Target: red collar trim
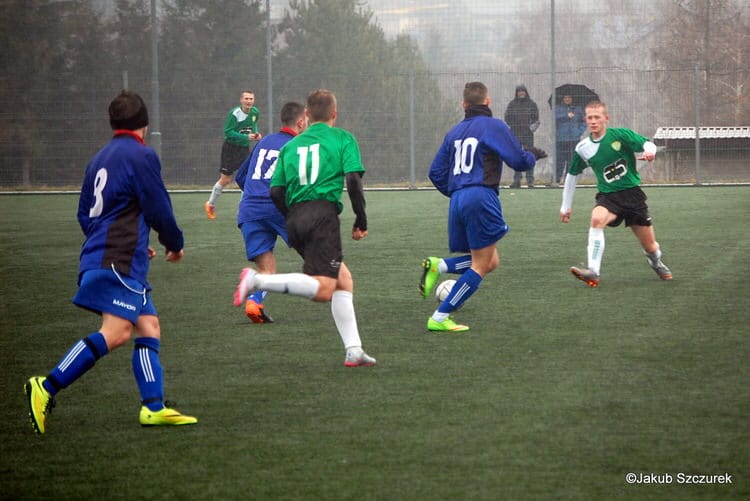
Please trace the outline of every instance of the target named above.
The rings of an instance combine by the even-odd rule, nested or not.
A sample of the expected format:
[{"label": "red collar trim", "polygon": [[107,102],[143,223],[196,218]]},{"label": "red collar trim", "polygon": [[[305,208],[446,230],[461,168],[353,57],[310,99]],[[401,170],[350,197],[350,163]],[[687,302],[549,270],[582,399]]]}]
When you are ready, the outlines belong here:
[{"label": "red collar trim", "polygon": [[145,144],[142,138],[133,131],[132,130],[124,129],[115,129],[113,132],[113,137],[121,136],[125,135],[130,136],[134,138],[140,143],[144,145],[146,145]]},{"label": "red collar trim", "polygon": [[295,136],[299,134],[294,130],[290,128],[286,127],[282,127],[280,130],[280,132],[287,133],[294,137]]}]

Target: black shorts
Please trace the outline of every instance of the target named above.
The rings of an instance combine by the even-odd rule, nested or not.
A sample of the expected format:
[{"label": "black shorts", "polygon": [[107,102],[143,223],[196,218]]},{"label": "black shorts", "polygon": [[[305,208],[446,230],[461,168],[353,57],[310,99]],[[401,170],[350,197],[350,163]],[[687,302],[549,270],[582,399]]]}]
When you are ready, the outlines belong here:
[{"label": "black shorts", "polygon": [[636,187],[617,192],[609,193],[598,192],[596,196],[596,206],[602,206],[618,217],[607,225],[613,227],[619,226],[624,220],[626,226],[651,226],[652,222],[648,210],[646,202],[647,198],[644,192],[639,187]]},{"label": "black shorts", "polygon": [[250,155],[250,148],[232,144],[225,141],[222,146],[221,155],[221,160],[220,173],[229,176],[234,174],[239,168],[243,161]]},{"label": "black shorts", "polygon": [[304,274],[338,278],[341,264],[343,258],[338,209],[336,205],[327,201],[310,201],[292,205],[289,210],[286,222],[289,245],[301,255],[304,261],[303,270]]}]

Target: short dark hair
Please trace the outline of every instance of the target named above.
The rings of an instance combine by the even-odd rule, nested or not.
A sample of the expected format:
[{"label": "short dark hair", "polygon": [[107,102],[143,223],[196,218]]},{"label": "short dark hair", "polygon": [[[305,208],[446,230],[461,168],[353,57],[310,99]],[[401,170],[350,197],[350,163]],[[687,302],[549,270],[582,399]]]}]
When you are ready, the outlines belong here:
[{"label": "short dark hair", "polygon": [[488,95],[488,89],[486,85],[481,82],[475,81],[477,82],[472,82],[466,83],[463,93],[463,101],[469,105],[480,105],[484,103]]},{"label": "short dark hair", "polygon": [[307,108],[312,122],[329,121],[333,116],[334,112],[336,109],[336,99],[334,95],[331,91],[324,89],[319,89],[310,93],[307,99]]},{"label": "short dark hair", "polygon": [[109,106],[109,114],[110,124],[113,130],[119,129],[132,130],[136,130],[147,126],[149,122],[147,108],[142,98],[136,93],[123,90],[112,100]]},{"label": "short dark hair", "polygon": [[294,125],[297,119],[304,114],[304,107],[301,103],[295,102],[286,102],[282,107],[280,114],[281,123],[286,126]]}]

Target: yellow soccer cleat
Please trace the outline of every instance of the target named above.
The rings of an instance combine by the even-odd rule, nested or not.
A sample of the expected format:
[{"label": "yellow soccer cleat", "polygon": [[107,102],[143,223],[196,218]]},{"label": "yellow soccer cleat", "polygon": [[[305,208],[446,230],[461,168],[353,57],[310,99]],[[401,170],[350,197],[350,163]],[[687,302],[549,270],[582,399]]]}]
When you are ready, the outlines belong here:
[{"label": "yellow soccer cleat", "polygon": [[465,332],[471,330],[467,325],[458,324],[453,320],[449,317],[444,320],[440,322],[435,321],[431,316],[427,323],[427,328],[429,331],[446,332]]},{"label": "yellow soccer cleat", "polygon": [[174,426],[194,424],[197,423],[197,418],[182,414],[178,411],[170,407],[168,402],[165,402],[165,407],[158,411],[152,411],[146,406],[142,406],[140,412],[140,424],[145,427],[156,426]]},{"label": "yellow soccer cleat", "polygon": [[46,419],[55,405],[55,400],[44,387],[43,382],[47,379],[44,377],[31,377],[24,386],[24,391],[28,398],[29,410],[29,415],[34,431],[39,434],[44,434],[46,430]]},{"label": "yellow soccer cleat", "polygon": [[429,297],[440,276],[440,272],[438,267],[440,259],[436,257],[428,257],[422,261],[423,273],[419,283],[419,289],[423,298]]}]

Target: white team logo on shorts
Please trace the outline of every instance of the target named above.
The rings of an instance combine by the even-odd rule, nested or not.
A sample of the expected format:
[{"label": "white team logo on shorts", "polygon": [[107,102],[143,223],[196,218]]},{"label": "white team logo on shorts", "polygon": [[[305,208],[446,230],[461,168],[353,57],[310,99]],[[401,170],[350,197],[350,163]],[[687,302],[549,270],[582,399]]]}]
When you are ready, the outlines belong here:
[{"label": "white team logo on shorts", "polygon": [[123,302],[118,299],[114,299],[112,303],[113,305],[124,308],[131,311],[136,311],[136,307],[134,305],[128,304]]}]

